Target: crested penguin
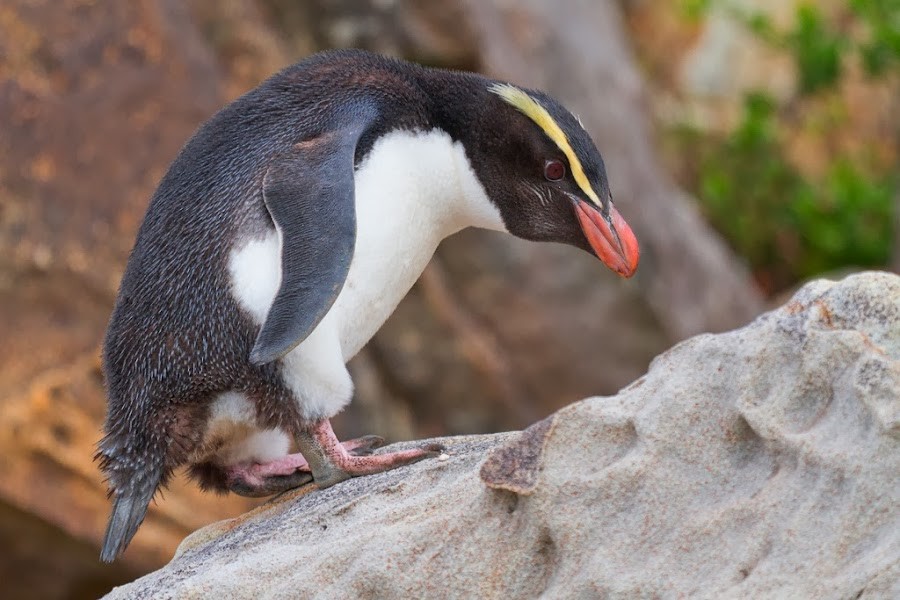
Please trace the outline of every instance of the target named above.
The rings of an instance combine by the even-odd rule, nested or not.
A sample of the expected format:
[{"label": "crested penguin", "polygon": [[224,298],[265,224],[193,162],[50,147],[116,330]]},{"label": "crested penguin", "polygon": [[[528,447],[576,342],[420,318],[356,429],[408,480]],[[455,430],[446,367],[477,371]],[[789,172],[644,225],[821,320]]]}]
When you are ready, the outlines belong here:
[{"label": "crested penguin", "polygon": [[263,497],[313,481],[322,489],[351,477],[379,472],[436,455],[443,449],[436,444],[388,454],[371,454],[382,441],[373,435],[340,443],[328,421],[351,400],[353,386],[346,364],[378,330],[418,278],[442,239],[468,226],[503,231],[528,240],[562,242],[588,251],[625,278],[636,272],[639,254],[636,238],[613,204],[601,155],[578,120],[549,95],[470,73],[434,69],[357,50],[318,53],[281,71],[210,118],[182,148],[151,199],[124,274],[103,345],[103,368],[109,401],[103,436],[97,454],[114,502],[100,556],[105,562],[117,558],[134,536],[156,491],[184,464],[203,488]]}]

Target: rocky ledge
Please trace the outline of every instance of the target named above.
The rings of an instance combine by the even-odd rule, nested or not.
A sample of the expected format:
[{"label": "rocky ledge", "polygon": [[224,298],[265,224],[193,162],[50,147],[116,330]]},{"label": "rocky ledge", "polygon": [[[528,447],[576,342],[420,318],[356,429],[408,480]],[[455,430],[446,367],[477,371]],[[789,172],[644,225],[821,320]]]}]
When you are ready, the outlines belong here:
[{"label": "rocky ledge", "polygon": [[900,276],[867,272],[838,282],[818,281],[806,285],[784,306],[733,332],[691,338],[658,357],[645,375],[613,397],[593,398],[573,404],[522,432],[444,439],[449,456],[382,474],[351,480],[320,492],[308,485],[240,517],[203,528],[186,539],[169,565],[111,593],[108,598],[290,597],[367,598],[701,597],[900,598]]}]

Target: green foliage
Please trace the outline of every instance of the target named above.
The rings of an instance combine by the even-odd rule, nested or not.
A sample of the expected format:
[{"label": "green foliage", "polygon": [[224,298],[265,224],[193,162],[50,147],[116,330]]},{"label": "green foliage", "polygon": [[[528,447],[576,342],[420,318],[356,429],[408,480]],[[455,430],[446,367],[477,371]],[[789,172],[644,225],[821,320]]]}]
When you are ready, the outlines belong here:
[{"label": "green foliage", "polygon": [[756,269],[770,270],[781,261],[783,236],[790,225],[789,205],[796,198],[806,194],[804,183],[797,173],[782,159],[779,146],[774,134],[772,118],[774,103],[764,95],[754,94],[747,97],[744,117],[740,125],[727,139],[703,147],[698,171],[698,195],[711,222]]},{"label": "green foliage", "polygon": [[[688,180],[710,221],[749,263],[759,281],[772,293],[818,273],[846,267],[883,267],[888,264],[894,244],[900,243],[900,231],[894,231],[900,186],[900,168],[866,159],[865,151],[849,156],[840,153],[840,144],[819,150],[827,162],[822,176],[812,178],[801,173],[788,159],[782,135],[800,133],[817,137],[826,145],[835,140],[849,109],[832,90],[839,86],[849,60],[858,60],[870,77],[897,82],[900,75],[900,0],[850,0],[844,5],[830,8],[827,13],[812,1],[799,4],[792,25],[785,30],[776,28],[767,14],[749,12],[734,0],[682,0],[683,15],[700,20],[712,7],[737,20],[768,45],[790,54],[797,68],[798,86],[797,97],[781,105],[761,92],[747,94],[740,123],[727,135],[715,137],[682,127],[677,141]],[[896,129],[884,134],[900,140],[900,120]]]},{"label": "green foliage", "polygon": [[[775,46],[790,51],[799,73],[801,94],[811,94],[835,85],[841,76],[843,60],[850,53],[858,53],[862,64],[870,75],[878,76],[900,63],[900,0],[849,0],[845,18],[829,20],[815,4],[809,2],[798,5],[793,27],[787,31],[777,31],[768,16],[757,12],[749,12],[734,0],[681,0],[682,11],[689,19],[698,20],[715,6],[743,24],[762,39]],[[851,40],[847,24],[859,25],[864,31],[862,40]]]},{"label": "green foliage", "polygon": [[854,163],[842,158],[831,165],[823,184],[815,188],[805,183],[806,192],[797,195],[789,205],[789,212],[794,230],[803,234],[801,259],[798,263],[800,276],[807,276],[846,265],[879,267],[888,263],[892,247],[893,203],[892,185],[886,180],[870,180]]},{"label": "green foliage", "polygon": [[801,91],[808,94],[835,84],[840,77],[842,59],[850,51],[858,52],[862,65],[871,76],[881,75],[900,62],[900,0],[850,0],[848,4],[850,15],[846,22],[861,26],[865,33],[863,40],[853,41],[835,24],[827,23],[820,10],[810,3],[798,6],[795,28],[782,37],[781,42],[792,51],[801,79]]},{"label": "green foliage", "polygon": [[804,4],[798,7],[795,28],[784,38],[784,43],[791,50],[798,70],[801,93],[808,94],[821,89],[833,86],[841,75],[841,57],[848,44],[842,36],[827,25],[819,10],[814,5]]},{"label": "green foliage", "polygon": [[701,143],[700,159],[697,168],[697,191],[705,212],[712,223],[753,266],[759,277],[771,290],[780,289],[806,277],[845,266],[878,267],[888,263],[892,247],[893,195],[897,182],[888,177],[871,178],[849,160],[839,159],[831,165],[823,181],[807,181],[785,158],[777,133],[777,111],[772,99],[757,93],[746,97],[744,116],[739,126],[725,140],[704,144],[694,135],[691,144]]},{"label": "green foliage", "polygon": [[710,7],[713,0],[680,0],[680,8],[683,14],[688,18],[694,20],[698,20],[706,14]]},{"label": "green foliage", "polygon": [[869,39],[859,45],[859,50],[862,58],[863,64],[870,75],[880,75],[900,62],[900,0],[849,0],[850,8],[856,17],[866,22],[870,30]]}]

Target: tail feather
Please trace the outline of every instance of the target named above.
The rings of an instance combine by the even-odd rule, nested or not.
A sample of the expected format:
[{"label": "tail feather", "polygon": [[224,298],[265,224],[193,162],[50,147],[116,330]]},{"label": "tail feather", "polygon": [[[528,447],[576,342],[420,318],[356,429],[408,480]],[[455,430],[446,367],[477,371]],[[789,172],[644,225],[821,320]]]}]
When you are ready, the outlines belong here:
[{"label": "tail feather", "polygon": [[150,502],[159,484],[159,478],[151,483],[139,486],[135,489],[124,492],[116,490],[112,510],[104,538],[100,556],[101,560],[105,562],[111,562],[122,554],[134,536],[145,517]]}]

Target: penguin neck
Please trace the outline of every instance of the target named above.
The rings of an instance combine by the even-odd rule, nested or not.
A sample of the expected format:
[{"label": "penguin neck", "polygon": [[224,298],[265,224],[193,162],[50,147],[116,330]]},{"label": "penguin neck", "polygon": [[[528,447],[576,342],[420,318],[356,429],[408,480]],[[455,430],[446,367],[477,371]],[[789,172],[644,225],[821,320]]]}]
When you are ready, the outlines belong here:
[{"label": "penguin neck", "polygon": [[[435,248],[442,239],[467,227],[476,227],[501,231],[506,230],[498,209],[489,199],[470,162],[462,143],[455,140],[441,128],[420,131],[398,130],[387,133],[378,139],[356,171],[357,209],[377,208],[383,219],[406,224],[416,230],[403,233],[415,237],[425,237]],[[378,207],[361,207],[369,196],[378,198]]]}]

